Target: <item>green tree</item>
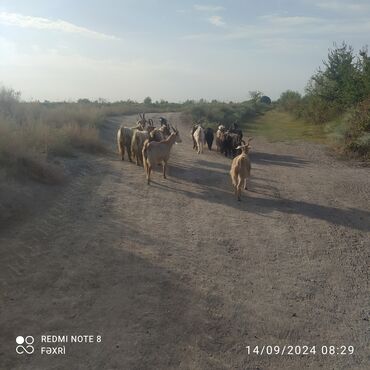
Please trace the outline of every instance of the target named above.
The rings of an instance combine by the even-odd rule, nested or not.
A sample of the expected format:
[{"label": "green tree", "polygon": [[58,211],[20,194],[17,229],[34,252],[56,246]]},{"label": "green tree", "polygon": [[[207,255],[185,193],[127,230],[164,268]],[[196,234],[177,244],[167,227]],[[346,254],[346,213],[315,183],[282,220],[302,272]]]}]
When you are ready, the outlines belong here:
[{"label": "green tree", "polygon": [[368,55],[368,51],[367,47],[362,48],[359,53],[358,68],[359,69],[362,83],[362,87],[363,91],[362,93],[365,98],[368,98],[370,95],[370,58]]},{"label": "green tree", "polygon": [[316,74],[312,76],[306,89],[306,92],[323,100],[324,102],[331,103],[335,102],[339,110],[343,111],[345,109],[360,101],[363,96],[363,89],[359,88],[361,84],[361,78],[354,55],[353,48],[344,43],[339,47],[335,45],[334,49],[329,50],[328,59],[324,63],[324,69],[320,69]]},{"label": "green tree", "polygon": [[149,96],[145,98],[143,102],[145,105],[151,105],[152,103],[152,101],[151,96],[150,98]]}]

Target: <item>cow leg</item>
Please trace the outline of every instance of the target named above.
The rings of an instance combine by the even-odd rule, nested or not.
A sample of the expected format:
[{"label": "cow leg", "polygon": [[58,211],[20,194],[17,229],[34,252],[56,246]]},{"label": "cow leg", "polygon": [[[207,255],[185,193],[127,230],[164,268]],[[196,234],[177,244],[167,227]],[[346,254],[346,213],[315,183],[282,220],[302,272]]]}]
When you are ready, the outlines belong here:
[{"label": "cow leg", "polygon": [[245,184],[244,189],[247,190],[248,190],[247,185],[247,179],[245,179],[245,182],[244,186]]},{"label": "cow leg", "polygon": [[241,177],[239,175],[238,179],[237,190],[237,198],[239,202],[241,199],[241,195],[242,183],[243,181]]},{"label": "cow leg", "polygon": [[126,148],[128,157],[130,162],[132,162],[131,152],[131,148],[127,147]]},{"label": "cow leg", "polygon": [[235,184],[233,184],[233,188],[235,196],[237,197],[237,183]]},{"label": "cow leg", "polygon": [[163,178],[166,179],[166,174],[167,162],[164,161],[162,165],[163,165]]},{"label": "cow leg", "polygon": [[121,160],[124,161],[124,146],[119,143],[119,152],[121,156]]},{"label": "cow leg", "polygon": [[147,184],[150,185],[150,181],[151,171],[152,170],[151,165],[147,164]]}]

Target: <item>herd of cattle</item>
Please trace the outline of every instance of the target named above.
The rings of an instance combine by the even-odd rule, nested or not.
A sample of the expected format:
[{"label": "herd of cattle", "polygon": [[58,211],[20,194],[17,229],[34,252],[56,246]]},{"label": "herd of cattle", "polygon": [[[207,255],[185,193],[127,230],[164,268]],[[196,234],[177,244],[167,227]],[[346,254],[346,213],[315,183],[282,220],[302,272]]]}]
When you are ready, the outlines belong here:
[{"label": "herd of cattle", "polygon": [[[160,127],[155,127],[152,119],[146,119],[145,113],[139,114],[139,118],[134,127],[120,127],[117,134],[117,138],[118,150],[123,161],[126,151],[129,161],[135,160],[137,165],[143,165],[148,183],[149,185],[152,170],[157,164],[162,164],[163,168],[163,177],[166,178],[166,171],[171,149],[175,142],[180,143],[181,139],[178,129],[174,127],[163,117],[159,117]],[[243,139],[243,134],[241,129],[235,124],[228,129],[223,125],[219,125],[215,136],[213,128],[203,128],[200,123],[195,123],[191,131],[191,135],[193,140],[193,148],[199,154],[203,153],[203,148],[206,143],[210,151],[216,135],[216,147],[219,152],[227,157],[233,158],[230,173],[233,186],[238,200],[241,200],[241,191],[243,184],[245,189],[247,189],[246,179],[250,176],[251,164],[248,154],[250,149],[250,138],[246,143]]]},{"label": "herd of cattle", "polygon": [[[243,134],[241,129],[239,129],[236,122],[227,129],[224,125],[220,124],[216,132],[216,147],[218,151],[228,157],[234,158],[238,153],[237,147],[243,145]],[[214,139],[214,130],[208,127],[204,129],[200,123],[193,124],[193,127],[191,133],[193,140],[193,148],[197,150],[198,154],[203,152],[203,143],[207,143],[209,150],[212,150],[212,146]]]}]

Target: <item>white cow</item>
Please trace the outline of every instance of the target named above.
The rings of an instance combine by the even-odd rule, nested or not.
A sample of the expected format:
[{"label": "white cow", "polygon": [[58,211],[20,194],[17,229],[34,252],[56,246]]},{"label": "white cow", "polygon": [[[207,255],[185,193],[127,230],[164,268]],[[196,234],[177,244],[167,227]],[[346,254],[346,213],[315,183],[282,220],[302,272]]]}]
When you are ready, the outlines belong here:
[{"label": "white cow", "polygon": [[198,154],[203,153],[203,148],[205,141],[205,135],[204,130],[199,124],[198,126],[193,134],[194,142],[195,140],[197,152]]}]

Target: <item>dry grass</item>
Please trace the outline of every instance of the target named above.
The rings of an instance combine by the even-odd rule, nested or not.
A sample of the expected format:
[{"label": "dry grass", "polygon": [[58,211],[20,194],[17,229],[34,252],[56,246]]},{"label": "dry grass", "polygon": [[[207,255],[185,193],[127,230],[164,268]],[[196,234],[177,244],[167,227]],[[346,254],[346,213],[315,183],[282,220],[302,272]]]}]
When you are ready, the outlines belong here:
[{"label": "dry grass", "polygon": [[67,157],[73,155],[74,150],[78,150],[90,153],[101,153],[107,150],[99,139],[99,133],[97,127],[81,126],[75,123],[74,123],[64,125],[57,129],[44,128],[43,136],[45,135],[44,139],[45,147],[45,153],[49,156],[63,156]]},{"label": "dry grass", "polygon": [[[30,178],[39,182],[52,184],[61,182],[63,178],[62,170],[48,161],[45,153],[37,149],[44,145],[40,137],[40,131],[29,130],[29,127],[23,129],[15,130],[12,125],[2,120],[0,123],[0,166],[7,175],[18,178]],[[31,146],[32,139],[40,139],[34,141]]]},{"label": "dry grass", "polygon": [[16,176],[26,176],[41,182],[55,182],[61,179],[60,169],[50,163],[50,158],[54,156],[73,156],[76,151],[82,151],[90,153],[98,153],[106,150],[99,138],[98,124],[104,119],[106,113],[101,107],[88,104],[69,103],[47,104],[35,102],[28,103],[19,101],[19,97],[14,91],[2,88],[0,92],[0,165],[7,173]]}]

